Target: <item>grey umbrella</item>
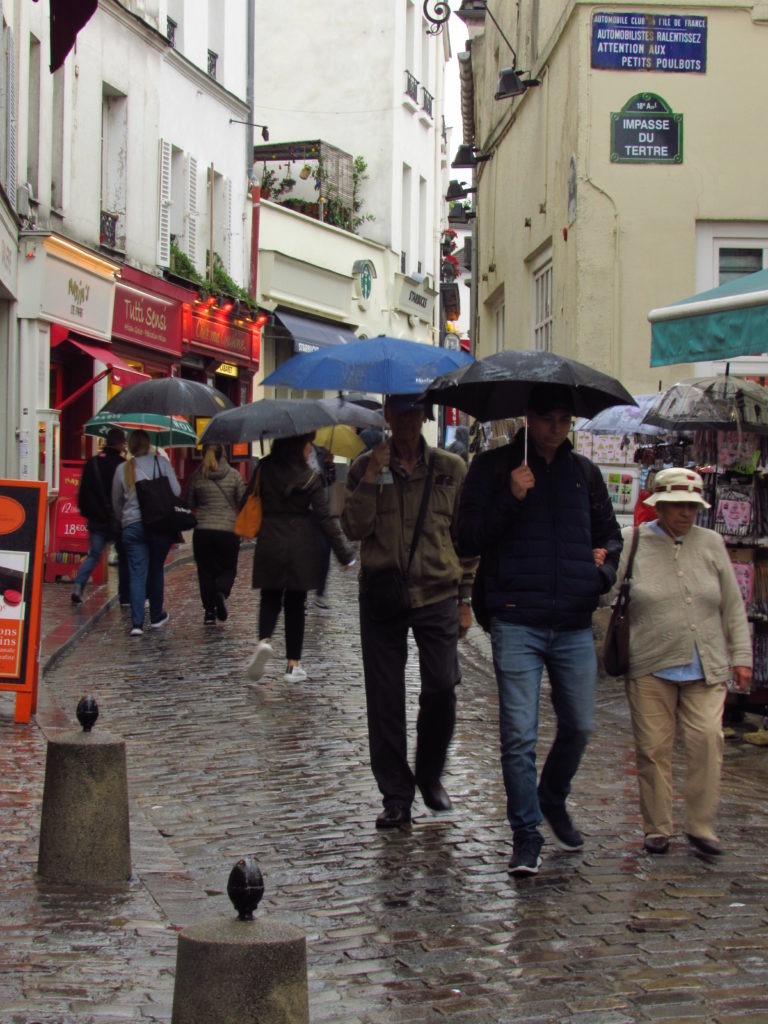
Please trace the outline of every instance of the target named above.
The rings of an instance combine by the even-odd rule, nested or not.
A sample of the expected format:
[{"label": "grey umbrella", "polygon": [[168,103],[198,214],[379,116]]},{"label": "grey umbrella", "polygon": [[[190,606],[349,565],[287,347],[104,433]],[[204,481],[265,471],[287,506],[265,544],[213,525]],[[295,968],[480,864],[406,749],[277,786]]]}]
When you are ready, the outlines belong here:
[{"label": "grey umbrella", "polygon": [[234,443],[290,437],[311,433],[323,427],[343,423],[355,426],[376,425],[382,422],[382,415],[338,399],[263,399],[220,413],[212,419],[201,436],[201,443]]}]

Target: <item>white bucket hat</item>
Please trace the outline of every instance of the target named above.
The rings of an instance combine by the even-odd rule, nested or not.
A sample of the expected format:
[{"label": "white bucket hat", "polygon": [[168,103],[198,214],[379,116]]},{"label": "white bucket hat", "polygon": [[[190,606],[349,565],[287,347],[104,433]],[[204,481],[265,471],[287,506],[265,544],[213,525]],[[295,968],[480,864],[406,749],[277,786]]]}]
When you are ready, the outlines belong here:
[{"label": "white bucket hat", "polygon": [[654,480],[654,493],[643,501],[645,505],[654,506],[659,502],[694,503],[708,509],[710,505],[703,497],[703,481],[700,475],[692,470],[681,468],[669,468],[657,473]]}]

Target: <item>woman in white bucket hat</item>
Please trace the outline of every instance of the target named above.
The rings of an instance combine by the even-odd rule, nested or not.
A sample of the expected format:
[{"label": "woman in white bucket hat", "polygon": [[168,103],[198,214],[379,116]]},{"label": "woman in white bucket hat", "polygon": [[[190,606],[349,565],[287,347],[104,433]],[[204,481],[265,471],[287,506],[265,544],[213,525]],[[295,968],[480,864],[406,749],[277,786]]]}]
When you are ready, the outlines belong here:
[{"label": "woman in white bucket hat", "polygon": [[657,510],[657,521],[623,529],[624,545],[613,596],[624,577],[635,528],[640,532],[631,576],[630,623],[630,664],[626,685],[636,749],[637,772],[646,851],[653,854],[666,854],[674,829],[672,817],[672,761],[676,727],[680,728],[686,759],[683,793],[685,809],[684,832],[695,854],[709,859],[722,853],[715,829],[723,753],[722,715],[728,680],[739,690],[747,690],[752,678],[752,646],[745,609],[731,561],[722,539],[716,532],[693,525],[700,509],[710,507],[704,498],[702,476],[686,468],[662,469],[655,477],[653,494],[644,502]]}]

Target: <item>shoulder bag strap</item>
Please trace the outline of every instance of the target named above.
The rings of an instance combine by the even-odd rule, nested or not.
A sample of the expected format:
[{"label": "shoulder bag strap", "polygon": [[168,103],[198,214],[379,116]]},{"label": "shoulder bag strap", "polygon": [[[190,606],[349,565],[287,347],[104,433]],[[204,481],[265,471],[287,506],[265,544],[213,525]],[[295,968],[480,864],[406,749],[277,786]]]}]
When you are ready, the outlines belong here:
[{"label": "shoulder bag strap", "polygon": [[634,560],[639,538],[639,525],[633,528],[633,534],[629,558],[622,583],[627,583],[631,580]]},{"label": "shoulder bag strap", "polygon": [[411,545],[405,575],[408,575],[425,517],[427,505],[431,489],[435,457],[433,453],[429,459],[427,474]]}]

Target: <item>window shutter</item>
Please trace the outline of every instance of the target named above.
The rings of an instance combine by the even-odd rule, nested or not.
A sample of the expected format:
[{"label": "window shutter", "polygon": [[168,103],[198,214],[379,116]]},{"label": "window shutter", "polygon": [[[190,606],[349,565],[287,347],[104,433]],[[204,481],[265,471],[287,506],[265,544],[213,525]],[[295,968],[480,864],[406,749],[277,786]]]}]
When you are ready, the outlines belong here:
[{"label": "window shutter", "polygon": [[232,183],[231,179],[225,179],[225,197],[226,219],[224,238],[224,245],[225,249],[224,256],[227,273],[231,274],[232,264],[232,216],[233,194]]},{"label": "window shutter", "polygon": [[170,266],[170,218],[171,196],[171,162],[172,150],[170,142],[161,139],[159,145],[159,201],[157,263],[161,266]]},{"label": "window shutter", "polygon": [[16,159],[16,112],[15,108],[16,100],[15,65],[14,61],[15,51],[12,28],[7,27],[6,34],[5,69],[6,103],[6,161],[5,176],[8,196],[14,209],[16,208],[16,192],[17,182]]},{"label": "window shutter", "polygon": [[198,160],[190,154],[187,158],[185,191],[186,253],[194,265],[197,266],[198,201]]}]

